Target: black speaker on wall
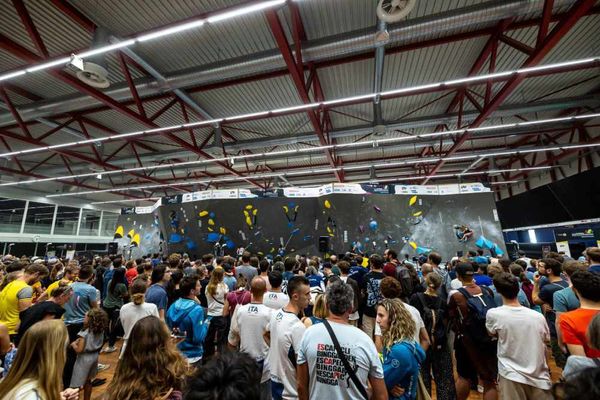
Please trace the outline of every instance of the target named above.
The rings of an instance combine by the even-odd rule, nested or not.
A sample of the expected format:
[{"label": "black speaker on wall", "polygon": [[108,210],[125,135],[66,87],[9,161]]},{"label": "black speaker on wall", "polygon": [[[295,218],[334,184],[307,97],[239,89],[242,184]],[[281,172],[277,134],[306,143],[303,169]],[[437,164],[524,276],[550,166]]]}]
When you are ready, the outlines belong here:
[{"label": "black speaker on wall", "polygon": [[110,242],[109,241],[107,250],[109,255],[116,255],[118,251],[118,243],[116,242]]},{"label": "black speaker on wall", "polygon": [[330,240],[329,236],[320,236],[319,239],[318,244],[319,252],[325,253],[329,251],[329,240]]}]

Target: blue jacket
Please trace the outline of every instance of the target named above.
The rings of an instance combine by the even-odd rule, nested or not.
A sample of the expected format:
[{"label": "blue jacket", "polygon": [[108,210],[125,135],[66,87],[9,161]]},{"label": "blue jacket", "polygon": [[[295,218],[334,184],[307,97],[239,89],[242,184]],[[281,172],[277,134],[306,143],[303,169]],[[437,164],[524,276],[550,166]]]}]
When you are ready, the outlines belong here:
[{"label": "blue jacket", "polygon": [[204,318],[204,312],[201,305],[190,299],[184,298],[180,298],[169,307],[166,316],[166,322],[170,329],[178,328],[181,333],[185,332],[186,338],[178,344],[178,348],[186,358],[202,357],[203,353],[203,343],[207,333],[209,324]]},{"label": "blue jacket", "polygon": [[399,385],[406,391],[401,397],[392,397],[390,394],[390,399],[395,400],[416,400],[420,365],[424,361],[426,356],[424,351],[420,345],[413,341],[403,341],[394,344],[390,349],[383,348],[383,360],[384,380],[389,393],[395,385]]}]

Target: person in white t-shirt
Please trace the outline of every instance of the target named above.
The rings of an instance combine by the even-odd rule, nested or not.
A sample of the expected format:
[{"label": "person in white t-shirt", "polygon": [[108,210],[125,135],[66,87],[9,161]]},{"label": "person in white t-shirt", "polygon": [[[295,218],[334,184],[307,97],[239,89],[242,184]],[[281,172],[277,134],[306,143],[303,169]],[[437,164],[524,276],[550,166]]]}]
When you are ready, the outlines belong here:
[{"label": "person in white t-shirt", "polygon": [[266,292],[263,298],[263,304],[268,307],[277,310],[285,306],[289,301],[289,296],[281,291],[281,286],[283,282],[283,277],[281,273],[277,271],[272,271],[268,276],[269,282],[272,290]]},{"label": "person in white t-shirt", "polygon": [[[314,325],[307,329],[301,342],[298,354],[298,396],[299,400],[318,399],[339,399],[362,400],[370,383],[372,393],[371,399],[388,399],[387,392],[383,377],[383,368],[374,344],[367,334],[349,323],[349,316],[353,310],[354,294],[350,286],[342,282],[337,282],[327,286],[326,301],[329,315],[323,323]],[[356,377],[357,383],[351,376],[351,372],[347,370],[334,344],[333,337],[336,337],[340,348],[346,360]]]},{"label": "person in white t-shirt", "polygon": [[499,273],[494,276],[493,283],[497,291],[502,297],[503,305],[489,310],[486,317],[486,327],[490,334],[499,337],[497,346],[499,398],[503,400],[552,399],[550,371],[546,359],[546,345],[550,340],[549,328],[543,315],[521,305],[516,297],[519,291],[519,283],[516,277],[508,273]]},{"label": "person in white t-shirt", "polygon": [[268,328],[273,310],[263,304],[263,297],[266,290],[265,280],[260,277],[254,277],[251,283],[251,301],[249,304],[241,305],[236,308],[232,317],[228,340],[230,347],[237,349],[253,357],[262,368],[261,389],[261,400],[271,400],[270,370],[267,358],[269,347],[263,337]]},{"label": "person in white t-shirt", "polygon": [[224,345],[226,347],[227,337],[227,330],[228,322],[227,317],[222,316],[225,304],[225,298],[228,292],[228,288],[224,281],[224,269],[221,267],[215,267],[211,273],[209,282],[205,289],[205,293],[207,301],[207,314],[210,319],[209,329],[205,341],[204,353],[203,357],[205,360],[211,357],[216,353],[221,353]]},{"label": "person in white t-shirt", "polygon": [[309,304],[310,296],[310,288],[308,279],[302,276],[294,276],[288,282],[287,290],[290,297],[287,305],[272,314],[269,326],[269,331],[264,337],[270,341],[268,358],[271,374],[271,381],[272,399],[277,400],[290,400],[297,399],[296,368],[296,356],[304,333],[306,329],[300,318],[303,311]]},{"label": "person in white t-shirt", "polygon": [[154,316],[159,317],[158,307],[154,304],[145,302],[145,293],[147,289],[147,282],[142,279],[136,279],[129,289],[132,302],[123,305],[120,309],[119,316],[124,332],[123,338],[124,342],[121,350],[120,357],[122,356],[127,345],[128,339],[135,323],[146,316]]}]

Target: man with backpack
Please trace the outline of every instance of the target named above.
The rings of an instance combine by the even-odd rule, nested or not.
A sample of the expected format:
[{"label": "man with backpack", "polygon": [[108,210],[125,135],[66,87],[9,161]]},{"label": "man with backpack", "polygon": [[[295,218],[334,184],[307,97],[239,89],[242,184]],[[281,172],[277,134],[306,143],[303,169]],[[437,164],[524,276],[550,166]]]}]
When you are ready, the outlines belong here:
[{"label": "man with backpack", "polygon": [[455,269],[458,278],[463,286],[449,294],[448,312],[453,328],[456,333],[455,349],[458,377],[456,384],[457,398],[461,400],[467,399],[470,391],[471,383],[476,384],[479,378],[484,386],[484,400],[496,400],[498,395],[495,384],[497,375],[498,363],[496,352],[496,340],[489,335],[485,325],[487,312],[496,306],[493,293],[488,287],[481,287],[473,282],[474,269],[470,263],[459,263]]}]

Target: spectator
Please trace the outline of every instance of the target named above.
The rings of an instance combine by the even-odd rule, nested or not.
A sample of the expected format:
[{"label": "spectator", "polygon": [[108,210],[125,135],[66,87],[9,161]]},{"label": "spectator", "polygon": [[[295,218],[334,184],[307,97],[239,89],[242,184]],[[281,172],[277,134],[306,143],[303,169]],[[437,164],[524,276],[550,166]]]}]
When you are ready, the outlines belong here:
[{"label": "spectator", "polygon": [[233,267],[229,264],[224,262],[223,266],[224,272],[224,282],[227,286],[229,291],[232,292],[236,290],[236,285],[238,280],[234,275],[233,271]]},{"label": "spectator", "polygon": [[43,264],[34,263],[25,267],[23,274],[13,280],[4,287],[0,293],[0,323],[5,324],[13,340],[17,333],[20,320],[19,313],[25,310],[31,306],[33,293],[32,285],[48,275],[48,270]]},{"label": "spectator", "polygon": [[367,334],[349,324],[349,316],[352,311],[354,295],[351,287],[341,282],[327,286],[326,299],[329,315],[323,323],[315,325],[306,330],[300,345],[298,355],[298,396],[300,400],[317,399],[364,399],[366,395],[366,387],[370,385],[372,392],[371,399],[386,399],[387,395],[383,378],[383,370],[375,346]]},{"label": "spectator", "polygon": [[600,350],[590,347],[586,338],[586,332],[591,321],[600,311],[600,274],[587,271],[576,271],[571,277],[574,291],[580,301],[580,308],[575,310],[563,313],[560,317],[559,324],[562,337],[562,341],[567,347],[569,354],[579,356],[585,356],[593,358],[600,358]]},{"label": "spectator", "polygon": [[270,262],[266,259],[260,260],[259,267],[260,272],[259,276],[265,281],[266,286],[266,290],[269,291],[271,288],[268,277],[270,266]]},{"label": "spectator", "polygon": [[545,320],[542,315],[521,305],[517,298],[519,287],[518,279],[512,275],[507,273],[495,274],[493,282],[498,292],[502,297],[503,305],[489,310],[486,317],[486,327],[490,334],[498,338],[497,354],[498,358],[499,391],[500,399],[507,400],[547,399],[552,400],[551,389],[550,371],[546,361],[545,353],[546,345],[550,339],[549,329]]},{"label": "spectator", "polygon": [[223,316],[229,316],[233,315],[237,305],[243,305],[249,303],[251,300],[251,292],[248,290],[246,290],[247,284],[245,277],[242,275],[240,275],[237,280],[236,287],[234,291],[228,292],[225,298],[225,305],[223,311]]},{"label": "spectator", "polygon": [[265,335],[269,340],[270,345],[268,359],[271,371],[271,386],[273,399],[278,400],[294,398],[298,396],[296,380],[296,355],[300,348],[300,345],[305,329],[299,317],[308,305],[310,298],[309,280],[304,277],[292,277],[288,282],[289,303],[281,309],[273,313],[269,325],[269,333]]},{"label": "spectator", "polygon": [[45,291],[38,297],[36,303],[43,302],[51,296],[52,291],[60,285],[63,284],[69,285],[74,282],[77,278],[79,272],[79,268],[74,266],[67,266],[64,270],[64,274],[62,279],[57,280],[49,285]]},{"label": "spectator", "polygon": [[492,279],[488,275],[488,265],[486,260],[486,263],[475,263],[476,267],[476,271],[473,276],[475,283],[479,286],[492,286]]},{"label": "spectator", "polygon": [[281,288],[283,281],[282,274],[278,271],[271,271],[268,276],[271,289],[264,295],[263,304],[269,308],[277,310],[281,308],[286,305],[289,301],[288,295],[282,292]]},{"label": "spectator", "polygon": [[254,278],[251,284],[252,299],[250,304],[241,305],[235,309],[232,318],[228,341],[230,346],[235,349],[239,346],[240,351],[249,355],[256,361],[262,373],[260,380],[261,385],[260,396],[261,400],[271,400],[270,370],[267,361],[269,347],[263,337],[268,328],[273,310],[263,304],[263,298],[266,291],[266,285],[260,276]]},{"label": "spectator", "polygon": [[[326,297],[324,293],[322,293],[317,295],[311,316],[302,318],[302,321],[306,328],[319,323],[322,323],[327,316],[328,315],[328,311],[326,303]],[[330,280],[327,284],[329,285]]]},{"label": "spectator", "polygon": [[587,260],[589,264],[589,271],[595,273],[600,273],[600,248],[596,247],[586,249],[585,254]]},{"label": "spectator", "polygon": [[67,344],[68,336],[65,326],[61,320],[44,320],[33,325],[25,333],[21,341],[21,345],[9,373],[0,383],[0,399],[14,399],[73,400],[77,400],[79,396],[79,389],[62,389],[61,375],[65,362],[65,348]]},{"label": "spectator", "polygon": [[360,291],[359,286],[357,281],[349,276],[351,267],[347,261],[339,261],[338,266],[340,270],[341,275],[340,276],[341,280],[352,288],[354,295],[353,307],[353,311],[349,317],[350,324],[354,326],[358,326],[358,321],[360,317],[358,309],[359,309],[359,299]]},{"label": "spectator", "polygon": [[[563,377],[566,379],[571,379],[579,373],[588,368],[596,368],[600,367],[600,358],[596,357],[591,358],[591,357],[576,355],[570,355],[567,360],[563,373]],[[587,342],[589,347],[595,350],[600,350],[600,314],[596,314],[590,322],[587,331]]]},{"label": "spectator", "polygon": [[[425,361],[425,352],[414,339],[416,334],[416,326],[412,317],[399,299],[384,299],[378,307],[377,322],[383,333],[382,339],[383,369],[386,387],[392,398],[406,400],[416,400],[420,365]],[[396,385],[404,388],[404,393],[398,397],[392,393]]]},{"label": "spectator", "polygon": [[129,289],[131,300],[131,302],[126,304],[120,309],[119,316],[124,332],[123,339],[124,341],[121,350],[121,358],[123,355],[126,347],[132,330],[137,321],[147,316],[154,316],[159,317],[159,313],[155,304],[149,303],[145,303],[145,294],[147,290],[147,282],[143,279],[137,278],[133,283]]},{"label": "spectator", "polygon": [[158,310],[160,318],[163,320],[165,319],[165,314],[168,304],[168,295],[166,289],[166,287],[171,277],[171,273],[165,264],[161,264],[152,269],[151,280],[151,285],[146,292],[145,299],[147,303],[155,304]]},{"label": "spectator", "polygon": [[259,384],[261,376],[260,369],[254,359],[245,353],[227,352],[214,358],[203,368],[198,369],[195,375],[189,380],[184,400],[236,400],[240,399],[249,400],[261,400],[261,388]]},{"label": "spectator", "polygon": [[556,315],[553,309],[553,297],[554,293],[569,286],[568,282],[562,279],[561,275],[562,267],[561,262],[553,258],[543,258],[538,264],[538,274],[534,275],[534,289],[532,295],[534,303],[542,306],[542,310],[546,318],[547,323],[550,330],[551,338],[552,353],[556,363],[562,369],[566,362],[566,358],[559,345],[556,327]]},{"label": "spectator", "polygon": [[128,298],[128,293],[126,284],[123,282],[126,272],[121,268],[115,269],[112,278],[108,283],[106,296],[103,302],[103,308],[109,318],[108,341],[108,345],[102,352],[109,353],[116,351],[115,343],[118,335],[122,329],[119,320],[120,309],[124,304],[125,299]]},{"label": "spectator", "polygon": [[138,263],[134,260],[128,260],[126,264],[126,271],[125,275],[127,282],[128,285],[131,285],[135,279],[138,275]]},{"label": "spectator", "polygon": [[362,329],[370,338],[373,338],[375,328],[376,308],[378,303],[383,299],[380,288],[380,283],[385,277],[382,271],[384,264],[384,260],[380,255],[374,254],[369,259],[371,271],[364,276],[361,289],[362,290],[363,298],[365,298],[365,307],[363,312]]},{"label": "spectator", "polygon": [[70,388],[79,388],[83,387],[83,394],[84,400],[90,400],[92,392],[92,380],[96,375],[98,368],[98,359],[100,351],[104,342],[104,332],[108,325],[108,316],[105,311],[99,308],[92,308],[86,314],[83,326],[83,330],[79,332],[77,340],[70,345],[77,354],[77,358],[73,369],[73,373],[70,384]]},{"label": "spectator", "polygon": [[440,275],[431,273],[426,276],[425,281],[427,288],[424,293],[416,293],[411,297],[410,304],[418,310],[422,319],[431,342],[431,346],[426,350],[426,359],[422,362],[421,373],[426,389],[432,394],[431,380],[433,375],[436,386],[436,399],[441,400],[451,400],[456,399],[454,372],[452,358],[452,351],[448,343],[448,315],[446,303],[442,301],[438,294],[442,281]]},{"label": "spectator", "polygon": [[498,361],[496,355],[496,341],[492,341],[485,328],[485,315],[489,309],[496,307],[493,292],[488,288],[479,286],[474,283],[473,276],[474,272],[471,263],[458,263],[455,270],[462,285],[461,289],[450,291],[448,307],[451,323],[457,336],[454,345],[458,376],[456,383],[457,399],[464,400],[468,397],[471,385],[481,380],[484,388],[484,399],[497,399],[497,392],[495,384],[497,373]]},{"label": "spectator", "polygon": [[228,320],[224,315],[225,299],[228,292],[228,288],[223,282],[224,271],[222,267],[218,267],[213,269],[210,276],[210,280],[205,290],[207,299],[208,309],[207,313],[210,318],[210,323],[204,347],[204,357],[208,358],[217,352],[221,352],[224,345],[226,345],[228,329]]},{"label": "spectator", "polygon": [[153,399],[173,400],[180,399],[186,379],[192,371],[185,359],[175,347],[165,324],[157,316],[145,316],[135,323],[131,331],[130,342],[125,348],[123,356],[119,361],[113,379],[107,389],[108,400],[138,399]]},{"label": "spectator", "polygon": [[431,252],[428,256],[427,261],[433,268],[433,272],[437,273],[442,279],[442,284],[440,287],[440,292],[439,294],[443,301],[447,301],[448,295],[451,289],[451,280],[448,269],[442,269],[440,266],[442,260],[441,255],[435,252]]},{"label": "spectator", "polygon": [[183,277],[180,285],[182,297],[175,302],[168,310],[166,318],[168,325],[176,336],[181,336],[185,338],[177,346],[187,360],[190,365],[194,366],[198,365],[202,359],[204,350],[203,343],[206,337],[208,330],[209,322],[205,321],[203,307],[198,303],[197,296],[201,289],[197,276]]},{"label": "spectator", "polygon": [[252,281],[253,277],[257,276],[258,272],[256,268],[250,265],[251,254],[246,251],[242,255],[241,260],[243,264],[235,268],[236,277],[242,275],[246,278],[247,284],[246,289],[249,289],[250,282]]}]

